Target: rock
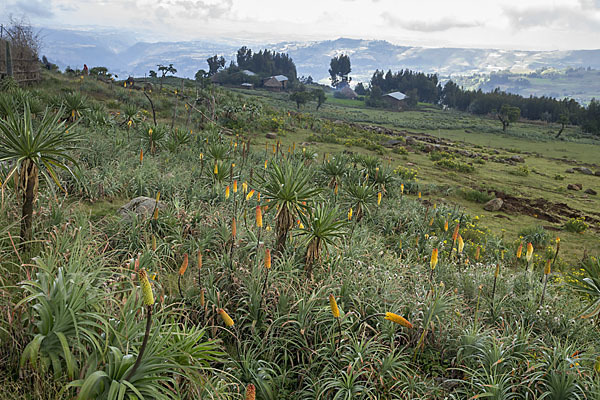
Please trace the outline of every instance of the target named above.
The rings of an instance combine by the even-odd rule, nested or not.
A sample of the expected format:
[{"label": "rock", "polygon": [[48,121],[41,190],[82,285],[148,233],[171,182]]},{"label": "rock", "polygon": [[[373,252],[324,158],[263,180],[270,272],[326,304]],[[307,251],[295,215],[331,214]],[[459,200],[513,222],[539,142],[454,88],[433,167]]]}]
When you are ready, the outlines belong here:
[{"label": "rock", "polygon": [[587,189],[583,192],[590,195],[597,195],[597,192],[594,190],[590,188]]},{"label": "rock", "polygon": [[600,176],[600,170],[595,172],[595,176]]},{"label": "rock", "polygon": [[[155,199],[143,196],[141,196],[133,199],[119,209],[118,212],[124,219],[129,218],[131,214],[135,214],[139,217],[145,217],[151,215],[156,207],[156,201]],[[165,204],[159,201],[158,206],[159,210],[164,210],[166,206]]]},{"label": "rock", "polygon": [[580,184],[568,184],[567,189],[572,190],[578,191],[582,190],[583,186]]},{"label": "rock", "polygon": [[277,135],[276,133],[268,132],[270,133],[266,133],[266,135],[265,135],[267,139],[277,139]]},{"label": "rock", "polygon": [[564,171],[567,173],[571,173],[571,174],[575,173],[575,170],[571,168],[572,169],[568,169]]},{"label": "rock", "polygon": [[514,155],[510,157],[510,160],[516,162],[520,163],[524,163],[525,161],[522,156],[516,155]]},{"label": "rock", "polygon": [[500,198],[494,198],[486,203],[483,208],[487,211],[493,211],[491,212],[497,211],[501,209],[503,205],[503,200]]},{"label": "rock", "polygon": [[579,170],[582,173],[586,175],[594,175],[594,172],[592,171],[588,168],[584,167],[580,167]]},{"label": "rock", "polygon": [[385,147],[395,147],[403,144],[404,142],[401,140],[396,140],[392,139],[390,140],[389,140],[382,145]]}]

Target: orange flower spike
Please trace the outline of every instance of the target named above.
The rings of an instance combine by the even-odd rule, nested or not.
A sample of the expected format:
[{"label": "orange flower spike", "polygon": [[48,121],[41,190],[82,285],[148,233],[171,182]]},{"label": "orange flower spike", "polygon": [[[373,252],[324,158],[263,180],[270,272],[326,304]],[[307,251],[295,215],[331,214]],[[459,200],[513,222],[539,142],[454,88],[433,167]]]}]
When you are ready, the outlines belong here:
[{"label": "orange flower spike", "polygon": [[520,259],[522,255],[523,245],[523,243],[520,243],[518,248],[517,251],[516,255],[517,259]]},{"label": "orange flower spike", "polygon": [[549,258],[546,263],[545,270],[544,268],[544,273],[545,275],[549,275],[551,272],[551,264],[552,262]]},{"label": "orange flower spike", "polygon": [[449,228],[448,224],[448,220],[446,220],[444,226],[444,231],[447,232],[448,230],[448,226]]},{"label": "orange flower spike", "polygon": [[188,266],[189,258],[187,252],[184,256],[184,259],[181,266],[180,265],[179,274],[181,276],[183,276]]},{"label": "orange flower spike", "polygon": [[234,180],[233,185],[233,192],[236,193],[237,193],[238,189],[238,184],[237,180]]},{"label": "orange flower spike", "polygon": [[234,322],[224,309],[220,308],[217,311],[221,317],[223,321],[227,327],[231,327],[234,326]]},{"label": "orange flower spike", "polygon": [[229,199],[230,195],[230,186],[228,186],[230,185],[226,186],[225,194],[225,198],[228,199]]},{"label": "orange flower spike", "polygon": [[143,163],[144,153],[143,154],[143,149],[140,149],[139,161],[141,165]]},{"label": "orange flower spike", "polygon": [[461,235],[458,235],[458,250],[459,254],[462,254],[464,247],[464,243],[463,239]]},{"label": "orange flower spike", "polygon": [[245,400],[255,400],[256,396],[256,390],[254,385],[253,384],[249,384],[246,389]]},{"label": "orange flower spike", "polygon": [[202,268],[202,264],[203,260],[202,252],[200,249],[197,254],[197,261],[198,269],[200,269]]},{"label": "orange flower spike", "polygon": [[479,261],[480,255],[480,251],[481,249],[479,245],[476,250],[475,259],[477,261]]}]

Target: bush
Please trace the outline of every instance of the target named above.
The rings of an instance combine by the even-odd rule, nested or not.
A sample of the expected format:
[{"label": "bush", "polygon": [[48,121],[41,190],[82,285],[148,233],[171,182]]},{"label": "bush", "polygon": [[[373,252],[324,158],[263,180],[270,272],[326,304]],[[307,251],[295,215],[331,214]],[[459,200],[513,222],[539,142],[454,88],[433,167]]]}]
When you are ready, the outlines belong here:
[{"label": "bush", "polygon": [[548,245],[550,241],[550,234],[545,230],[543,226],[537,225],[523,229],[519,232],[519,236],[522,238],[525,243],[531,242],[534,247],[542,247]]},{"label": "bush", "polygon": [[434,166],[435,165],[441,168],[452,170],[459,172],[468,173],[474,172],[475,170],[474,166],[468,164],[458,160],[448,159],[442,159],[434,162]]},{"label": "bush", "polygon": [[526,166],[519,166],[518,168],[514,170],[510,170],[509,173],[516,176],[521,176],[525,177],[529,175],[530,171],[528,167]]},{"label": "bush", "polygon": [[572,218],[563,225],[564,229],[569,232],[579,233],[583,233],[589,226],[588,225],[584,220],[584,217],[580,217],[578,218]]},{"label": "bush", "polygon": [[429,157],[433,162],[443,160],[444,159],[452,160],[457,158],[458,157],[454,154],[442,151],[442,152],[437,151],[429,153]]},{"label": "bush", "polygon": [[486,203],[496,197],[494,193],[490,194],[488,192],[471,189],[460,189],[456,192],[466,200],[473,202],[480,203]]},{"label": "bush", "polygon": [[414,169],[410,169],[402,166],[398,166],[393,172],[397,175],[403,180],[408,181],[415,181],[417,176],[418,171]]}]

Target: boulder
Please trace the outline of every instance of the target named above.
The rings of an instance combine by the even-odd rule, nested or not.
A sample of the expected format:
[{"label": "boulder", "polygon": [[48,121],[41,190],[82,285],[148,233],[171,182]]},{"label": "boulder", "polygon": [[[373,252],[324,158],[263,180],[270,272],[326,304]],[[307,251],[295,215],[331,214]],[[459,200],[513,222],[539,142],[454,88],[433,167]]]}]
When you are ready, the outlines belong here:
[{"label": "boulder", "polygon": [[587,189],[583,192],[590,195],[597,195],[597,192],[594,190],[590,188]]},{"label": "boulder", "polygon": [[516,162],[520,163],[524,163],[525,161],[522,156],[516,155],[514,155],[510,157],[510,160]]},{"label": "boulder", "polygon": [[395,147],[403,144],[404,143],[402,140],[398,140],[392,139],[390,140],[389,140],[382,145],[385,147]]},{"label": "boulder", "polygon": [[600,170],[595,172],[595,176],[600,176]]},{"label": "boulder", "polygon": [[582,173],[586,175],[594,175],[594,172],[588,168],[584,167],[580,167],[579,170]]},{"label": "boulder", "polygon": [[571,174],[575,173],[575,170],[571,168],[564,171],[567,173],[571,173]]},{"label": "boulder", "polygon": [[582,190],[583,186],[580,184],[568,184],[567,189],[572,190],[578,191]]},{"label": "boulder", "polygon": [[[145,217],[151,215],[154,211],[157,206],[156,200],[149,197],[141,196],[133,199],[119,209],[118,212],[123,218],[129,218],[133,213],[139,217]],[[165,210],[165,204],[159,201],[158,206],[159,210]]]},{"label": "boulder", "polygon": [[494,198],[486,203],[483,208],[487,211],[493,211],[491,212],[497,211],[501,209],[503,205],[503,200],[500,198]]},{"label": "boulder", "polygon": [[270,133],[266,133],[266,135],[265,135],[267,139],[277,139],[277,135],[276,133],[268,132]]}]

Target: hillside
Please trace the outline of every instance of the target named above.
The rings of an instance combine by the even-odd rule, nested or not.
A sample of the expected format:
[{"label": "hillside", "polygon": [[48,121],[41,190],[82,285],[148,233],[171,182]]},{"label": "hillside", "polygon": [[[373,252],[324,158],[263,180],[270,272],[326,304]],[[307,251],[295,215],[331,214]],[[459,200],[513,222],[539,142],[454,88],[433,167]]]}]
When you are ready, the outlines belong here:
[{"label": "hillside", "polygon": [[[334,40],[307,42],[255,43],[249,46],[256,49],[263,47],[289,53],[297,65],[298,75],[310,75],[316,80],[325,82],[328,77],[329,60],[339,53],[350,54],[352,62],[352,74],[354,81],[367,81],[375,69],[396,70],[407,68],[430,73],[434,72],[443,76],[456,75],[466,75],[506,70],[517,72],[527,72],[545,68],[565,69],[582,67],[600,69],[600,50],[550,51],[532,51],[454,48],[428,48],[397,45],[386,41],[341,38]],[[44,44],[42,52],[60,66],[102,65],[119,74],[142,76],[159,63],[174,63],[181,76],[193,77],[197,70],[206,68],[206,58],[216,54],[224,55],[227,60],[235,59],[236,50],[247,43],[237,43],[201,40],[197,41],[149,43],[122,38],[134,36],[114,32],[43,29]]]},{"label": "hillside", "polygon": [[[600,394],[598,316],[600,269],[600,188],[599,141],[570,125],[556,141],[554,125],[527,121],[515,122],[504,133],[499,121],[424,104],[406,113],[367,108],[363,102],[329,98],[317,112],[314,100],[298,110],[287,93],[220,87],[171,76],[160,91],[156,81],[104,81],[93,77],[44,71],[42,82],[22,89],[6,78],[0,86],[0,178],[3,187],[0,228],[0,398],[14,400],[78,398],[82,400],[145,399],[317,400],[354,399],[429,400],[493,398],[585,398]],[[491,211],[482,209],[489,200],[498,207]]]}]

